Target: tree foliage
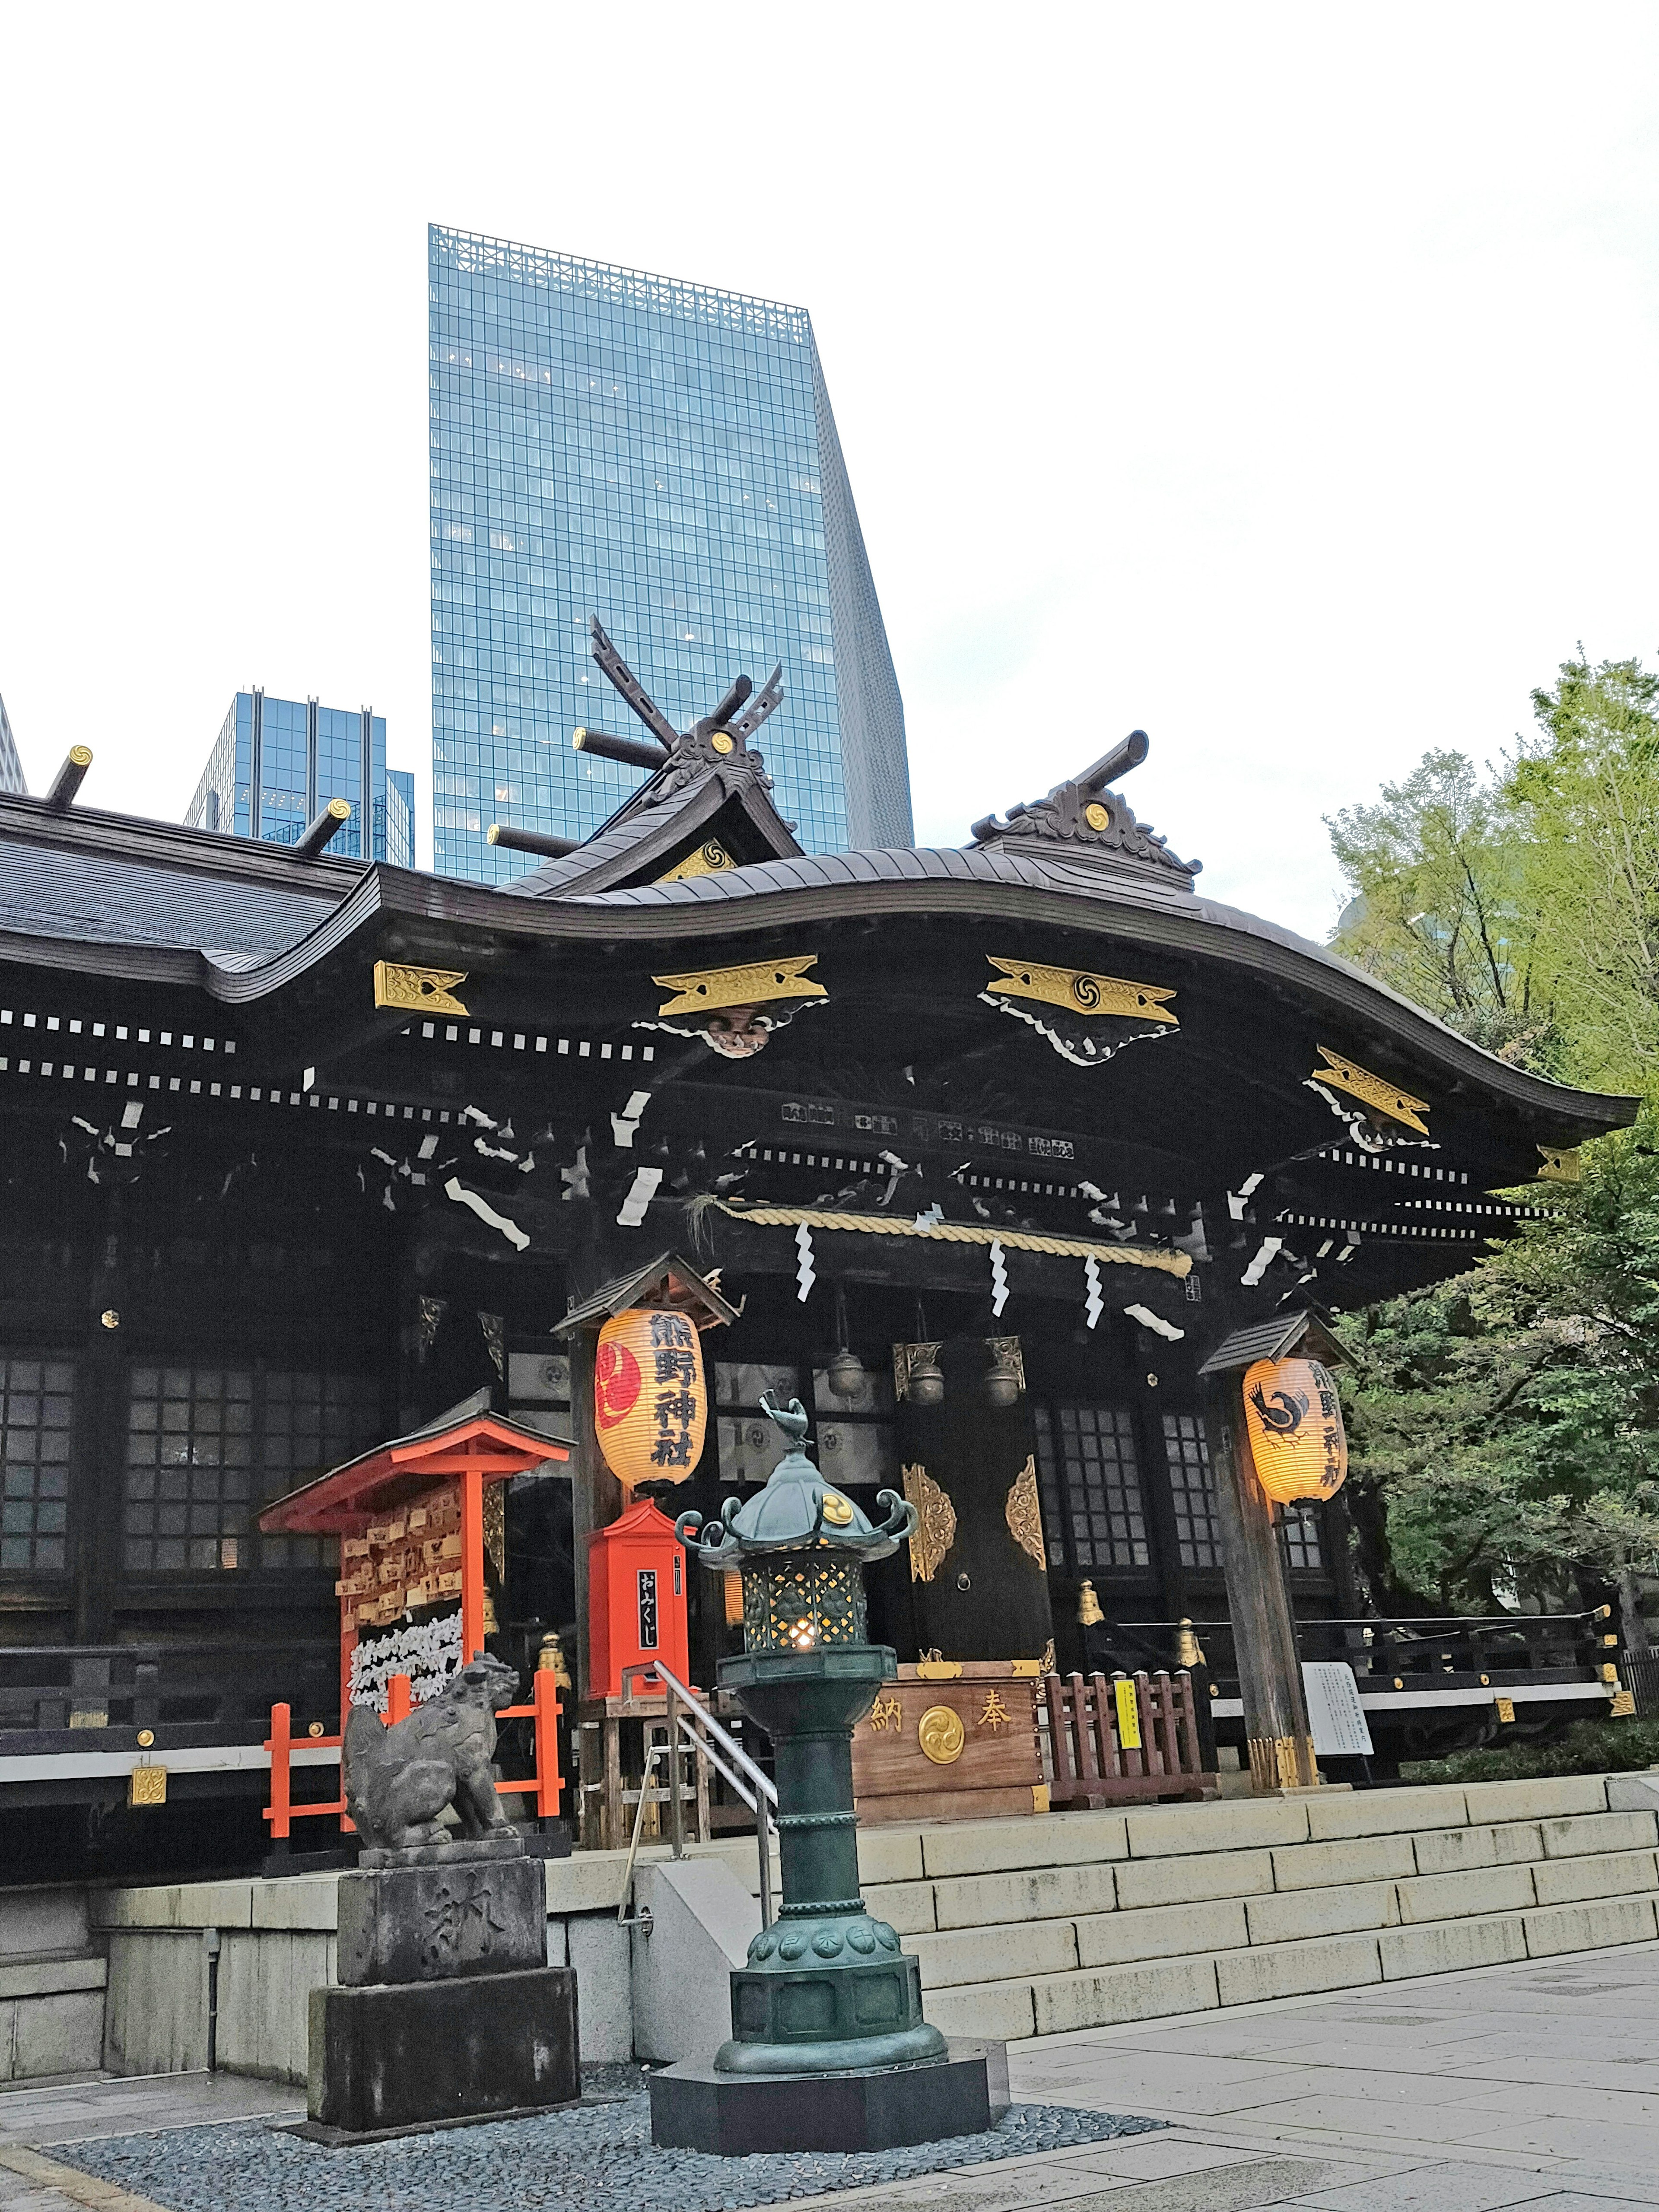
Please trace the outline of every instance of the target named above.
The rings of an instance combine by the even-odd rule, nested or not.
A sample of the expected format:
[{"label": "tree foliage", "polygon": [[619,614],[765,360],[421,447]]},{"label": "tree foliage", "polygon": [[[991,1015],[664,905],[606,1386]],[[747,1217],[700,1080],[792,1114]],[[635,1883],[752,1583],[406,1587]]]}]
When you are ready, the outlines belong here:
[{"label": "tree foliage", "polygon": [[1369,1370],[1351,1396],[1357,1565],[1381,1607],[1413,1599],[1437,1611],[1485,1610],[1517,1598],[1563,1605],[1612,1583],[1622,1597],[1628,1641],[1642,1640],[1638,1582],[1659,1571],[1659,678],[1632,660],[1590,665],[1581,652],[1534,701],[1535,727],[1496,769],[1483,772],[1455,751],[1430,752],[1409,777],[1330,820],[1334,848],[1353,893],[1333,946],[1490,1049],[1558,1079],[1644,1097],[1637,1128],[1586,1149],[1582,1185],[1547,1187],[1551,1216],[1492,1252],[1469,1274],[1349,1321]]}]

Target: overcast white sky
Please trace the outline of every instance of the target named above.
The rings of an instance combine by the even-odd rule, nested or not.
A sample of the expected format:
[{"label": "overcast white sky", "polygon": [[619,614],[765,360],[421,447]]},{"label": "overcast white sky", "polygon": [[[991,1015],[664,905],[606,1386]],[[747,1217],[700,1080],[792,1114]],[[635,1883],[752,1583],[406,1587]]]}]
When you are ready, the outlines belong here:
[{"label": "overcast white sky", "polygon": [[1154,742],[1127,794],[1222,897],[1322,936],[1339,903],[1321,812],[1367,794],[1434,744],[1495,756],[1566,653],[1659,657],[1654,416],[1659,388],[1659,15],[1651,5],[1417,4],[958,5],[562,5],[34,6],[0,3],[0,686],[37,789],[73,741],[97,750],[87,801],[178,817],[238,684],[385,711],[394,764],[429,766],[424,227],[429,219],[805,304],[813,315],[906,701],[919,840],[958,842],[982,811],[1041,792],[1139,724]]}]

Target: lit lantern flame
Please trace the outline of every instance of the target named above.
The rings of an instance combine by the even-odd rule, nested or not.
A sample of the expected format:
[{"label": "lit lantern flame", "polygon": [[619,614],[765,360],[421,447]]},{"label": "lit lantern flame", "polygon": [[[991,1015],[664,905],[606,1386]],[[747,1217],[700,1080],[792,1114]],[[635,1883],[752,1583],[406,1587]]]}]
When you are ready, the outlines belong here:
[{"label": "lit lantern flame", "polygon": [[1293,1359],[1255,1362],[1243,1378],[1245,1411],[1253,1462],[1264,1491],[1276,1504],[1330,1498],[1341,1486],[1347,1470],[1347,1445],[1335,1383],[1328,1370],[1317,1360]]}]

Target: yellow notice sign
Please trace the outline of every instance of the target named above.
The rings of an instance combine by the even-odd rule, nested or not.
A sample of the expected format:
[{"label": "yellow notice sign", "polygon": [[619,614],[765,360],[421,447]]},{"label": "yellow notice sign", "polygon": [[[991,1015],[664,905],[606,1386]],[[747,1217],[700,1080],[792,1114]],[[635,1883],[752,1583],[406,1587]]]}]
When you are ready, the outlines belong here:
[{"label": "yellow notice sign", "polygon": [[1120,1747],[1123,1749],[1139,1749],[1143,1745],[1135,1682],[1130,1678],[1120,1678],[1114,1682],[1117,1733]]}]

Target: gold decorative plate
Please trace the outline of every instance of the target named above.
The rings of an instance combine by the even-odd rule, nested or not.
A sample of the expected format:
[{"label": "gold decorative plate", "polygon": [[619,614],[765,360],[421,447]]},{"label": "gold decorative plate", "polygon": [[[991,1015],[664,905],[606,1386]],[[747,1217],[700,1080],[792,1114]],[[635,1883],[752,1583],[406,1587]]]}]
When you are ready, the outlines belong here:
[{"label": "gold decorative plate", "polygon": [[924,1755],[933,1764],[943,1765],[953,1763],[961,1756],[965,1742],[965,1729],[959,1714],[946,1705],[929,1707],[921,1717],[917,1724],[918,1744]]}]

